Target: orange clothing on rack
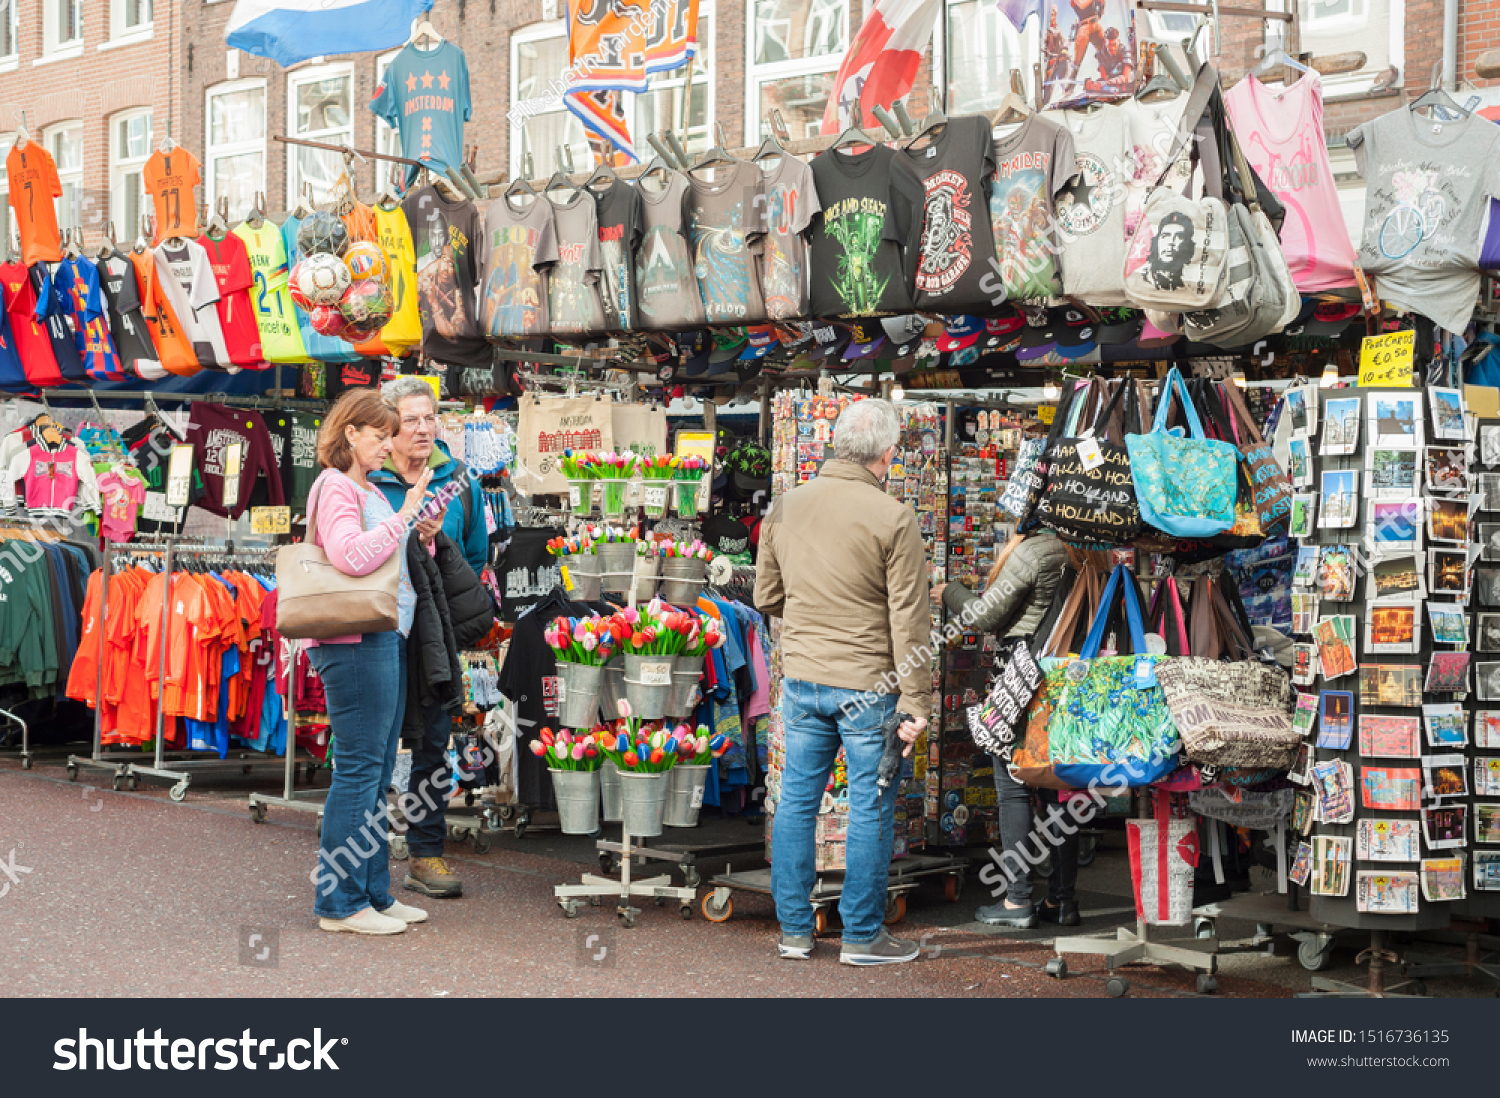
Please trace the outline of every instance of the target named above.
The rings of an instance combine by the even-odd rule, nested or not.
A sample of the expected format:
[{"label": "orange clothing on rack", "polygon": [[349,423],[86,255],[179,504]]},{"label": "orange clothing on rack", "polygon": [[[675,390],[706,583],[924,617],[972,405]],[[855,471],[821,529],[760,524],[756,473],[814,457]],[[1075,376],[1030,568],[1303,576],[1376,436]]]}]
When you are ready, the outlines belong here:
[{"label": "orange clothing on rack", "polygon": [[106,631],[101,611],[102,571],[97,569],[88,578],[81,621],[80,639],[66,683],[66,695],[72,699],[85,702],[92,708],[97,708],[100,670],[100,657],[101,639]]},{"label": "orange clothing on rack", "polygon": [[22,261],[28,267],[42,261],[56,262],[62,259],[61,242],[54,199],[62,195],[63,191],[53,158],[41,144],[28,140],[24,145],[12,148],[6,158],[9,201],[15,213],[21,247]]}]

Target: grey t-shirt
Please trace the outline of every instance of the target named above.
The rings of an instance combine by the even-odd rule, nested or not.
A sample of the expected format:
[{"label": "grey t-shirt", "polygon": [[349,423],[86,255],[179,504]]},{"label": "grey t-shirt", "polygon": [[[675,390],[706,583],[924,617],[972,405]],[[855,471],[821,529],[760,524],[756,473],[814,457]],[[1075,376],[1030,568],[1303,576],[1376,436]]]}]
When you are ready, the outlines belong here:
[{"label": "grey t-shirt", "polygon": [[1055,200],[1076,173],[1074,142],[1067,129],[1049,118],[1033,113],[1015,131],[996,140],[992,149],[997,169],[988,207],[1001,283],[1009,300],[1042,298],[1061,293],[1057,244],[1051,229],[1054,222]]},{"label": "grey t-shirt", "polygon": [[1064,124],[1075,146],[1076,176],[1057,198],[1057,214],[1062,238],[1063,282],[1066,295],[1079,297],[1096,306],[1121,306],[1129,304],[1123,292],[1126,245],[1125,233],[1127,181],[1134,175],[1128,161],[1131,139],[1127,117],[1117,105],[1104,105],[1094,115],[1075,112],[1044,112],[1043,116]]},{"label": "grey t-shirt", "polygon": [[679,172],[667,171],[664,185],[658,186],[659,175],[643,176],[639,183],[643,212],[643,234],[635,255],[637,301],[641,327],[650,330],[676,331],[697,328],[705,323],[704,309],[692,258],[685,207],[690,188],[687,178]]},{"label": "grey t-shirt", "polygon": [[707,320],[711,324],[748,324],[763,321],[766,317],[759,276],[759,250],[764,221],[759,209],[762,173],[756,164],[738,160],[731,164],[714,165],[712,182],[689,174],[688,218],[695,268]]},{"label": "grey t-shirt", "polygon": [[1426,316],[1448,331],[1462,331],[1470,320],[1480,286],[1478,263],[1482,222],[1491,197],[1500,197],[1500,127],[1478,117],[1443,123],[1401,108],[1352,130],[1346,139],[1367,182],[1365,219],[1358,259],[1365,272],[1375,275],[1378,296]]},{"label": "grey t-shirt", "polygon": [[596,335],[603,332],[605,327],[600,294],[601,259],[595,202],[589,194],[581,190],[564,203],[552,202],[556,251],[547,265],[548,307],[552,334],[563,337]]},{"label": "grey t-shirt", "polygon": [[811,170],[806,163],[792,156],[779,156],[777,165],[762,161],[762,177],[765,238],[763,242],[761,286],[767,314],[773,320],[797,319],[809,315],[810,253],[806,233],[820,206]]},{"label": "grey t-shirt", "polygon": [[480,250],[481,275],[480,308],[481,330],[490,339],[514,339],[546,335],[549,329],[546,287],[540,269],[558,260],[551,203],[540,197],[529,199],[520,210],[503,194],[486,211],[484,245]]}]

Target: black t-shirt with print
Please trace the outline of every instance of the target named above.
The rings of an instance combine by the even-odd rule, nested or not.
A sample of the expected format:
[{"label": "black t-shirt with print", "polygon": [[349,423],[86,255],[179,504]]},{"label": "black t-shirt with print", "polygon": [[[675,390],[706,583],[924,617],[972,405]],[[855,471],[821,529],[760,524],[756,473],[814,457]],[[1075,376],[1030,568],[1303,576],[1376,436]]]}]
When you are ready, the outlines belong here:
[{"label": "black t-shirt with print", "polygon": [[482,238],[482,220],[474,204],[466,200],[449,201],[431,184],[410,194],[402,204],[413,240],[420,316],[423,330],[422,349],[427,356],[449,366],[487,368],[494,362],[491,346],[481,333],[476,313],[479,254]]},{"label": "black t-shirt with print", "polygon": [[811,313],[818,317],[868,317],[911,313],[913,304],[903,259],[903,247],[919,222],[924,199],[921,182],[904,157],[882,144],[854,154],[830,148],[810,162],[821,210],[814,218],[811,229]]},{"label": "black t-shirt with print", "polygon": [[306,506],[311,487],[321,471],[316,452],[317,437],[323,416],[315,414],[272,410],[265,415],[281,477],[285,498],[294,516],[302,513]]},{"label": "black t-shirt with print", "polygon": [[[916,310],[955,314],[977,313],[998,304],[1000,281],[989,260],[995,255],[989,212],[989,196],[995,165],[990,122],[983,116],[953,117],[929,142],[904,149],[901,154],[919,176],[924,192],[923,213],[916,221],[907,244],[907,261]],[[993,290],[980,287],[985,281]]]},{"label": "black t-shirt with print", "polygon": [[141,313],[142,304],[134,265],[122,255],[115,253],[96,262],[112,338],[123,365],[127,366],[139,360],[156,361],[158,356]]},{"label": "black t-shirt with print", "polygon": [[636,328],[638,313],[634,272],[634,255],[643,234],[643,211],[641,194],[635,186],[616,180],[603,190],[588,188],[595,199],[600,247],[601,276],[599,287],[606,329],[610,331],[626,331]]}]

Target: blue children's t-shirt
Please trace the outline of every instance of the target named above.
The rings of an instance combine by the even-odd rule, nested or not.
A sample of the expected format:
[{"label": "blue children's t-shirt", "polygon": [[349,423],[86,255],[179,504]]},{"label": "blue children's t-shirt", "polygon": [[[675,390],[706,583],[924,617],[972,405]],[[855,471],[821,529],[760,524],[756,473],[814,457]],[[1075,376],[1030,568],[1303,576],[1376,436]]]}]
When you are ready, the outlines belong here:
[{"label": "blue children's t-shirt", "polygon": [[[377,115],[400,133],[403,157],[428,163],[440,172],[462,163],[463,125],[472,116],[467,65],[463,50],[447,40],[434,50],[424,51],[409,43],[390,64],[370,106]],[[406,183],[410,185],[419,171],[415,166],[408,166]]]}]

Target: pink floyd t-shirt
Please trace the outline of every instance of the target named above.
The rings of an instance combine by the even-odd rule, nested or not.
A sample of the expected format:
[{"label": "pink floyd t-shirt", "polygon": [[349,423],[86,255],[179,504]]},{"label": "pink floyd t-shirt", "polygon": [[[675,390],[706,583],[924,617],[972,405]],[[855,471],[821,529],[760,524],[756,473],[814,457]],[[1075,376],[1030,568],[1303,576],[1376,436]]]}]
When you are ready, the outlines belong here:
[{"label": "pink floyd t-shirt", "polygon": [[714,165],[712,180],[689,174],[688,218],[695,270],[708,323],[741,325],[766,320],[766,311],[760,284],[759,262],[760,238],[765,223],[759,209],[762,196],[760,168],[751,162],[735,160],[732,164]]},{"label": "pink floyd t-shirt", "polygon": [[907,257],[916,309],[961,314],[1000,304],[998,293],[984,288],[994,252],[989,213],[989,191],[995,167],[989,121],[980,115],[953,118],[929,141],[907,146],[902,153],[922,183],[925,204],[919,228],[908,243]]},{"label": "pink floyd t-shirt", "polygon": [[705,322],[704,309],[692,258],[685,209],[690,189],[687,178],[679,172],[642,176],[640,183],[644,231],[634,256],[640,327],[650,330],[681,331],[702,326]]},{"label": "pink floyd t-shirt", "polygon": [[1310,73],[1290,86],[1275,92],[1249,74],[1225,95],[1225,102],[1246,160],[1287,209],[1279,240],[1298,291],[1312,293],[1354,285],[1354,250],[1345,225],[1324,137],[1321,81]]},{"label": "pink floyd t-shirt", "polygon": [[1015,130],[994,142],[995,178],[990,194],[989,213],[1001,283],[1009,300],[1021,300],[1059,295],[1062,291],[1055,233],[1055,200],[1076,171],[1073,141],[1066,128],[1043,116],[1033,114]]}]

